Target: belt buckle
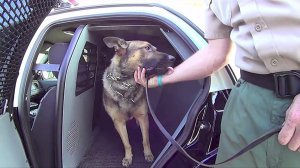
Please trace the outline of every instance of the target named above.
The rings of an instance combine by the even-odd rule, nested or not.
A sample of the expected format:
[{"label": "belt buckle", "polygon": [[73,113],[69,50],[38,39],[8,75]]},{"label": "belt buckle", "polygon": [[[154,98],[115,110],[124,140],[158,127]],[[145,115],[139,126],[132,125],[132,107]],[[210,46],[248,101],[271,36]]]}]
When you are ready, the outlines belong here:
[{"label": "belt buckle", "polygon": [[[286,71],[284,72],[278,72],[273,74],[274,78],[275,90],[276,96],[280,98],[284,98],[293,97],[300,93],[300,71]],[[298,80],[296,83],[292,83],[296,80],[292,80],[295,76]]]}]

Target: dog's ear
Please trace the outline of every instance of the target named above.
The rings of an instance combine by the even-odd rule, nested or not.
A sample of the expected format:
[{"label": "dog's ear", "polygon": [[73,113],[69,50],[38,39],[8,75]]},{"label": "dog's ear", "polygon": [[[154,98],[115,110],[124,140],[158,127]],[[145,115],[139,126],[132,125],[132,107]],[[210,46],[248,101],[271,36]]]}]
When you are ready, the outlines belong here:
[{"label": "dog's ear", "polygon": [[110,48],[114,48],[116,52],[116,54],[120,56],[124,56],[126,54],[126,50],[128,46],[128,43],[123,39],[116,37],[105,37],[103,40],[106,45]]}]

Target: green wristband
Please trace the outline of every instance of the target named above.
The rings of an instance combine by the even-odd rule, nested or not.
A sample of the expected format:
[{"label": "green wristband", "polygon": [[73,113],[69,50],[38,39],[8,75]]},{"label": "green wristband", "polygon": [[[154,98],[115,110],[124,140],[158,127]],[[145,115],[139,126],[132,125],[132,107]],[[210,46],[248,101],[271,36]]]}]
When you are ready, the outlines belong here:
[{"label": "green wristband", "polygon": [[157,83],[159,87],[163,86],[162,79],[162,75],[158,75],[157,78]]}]

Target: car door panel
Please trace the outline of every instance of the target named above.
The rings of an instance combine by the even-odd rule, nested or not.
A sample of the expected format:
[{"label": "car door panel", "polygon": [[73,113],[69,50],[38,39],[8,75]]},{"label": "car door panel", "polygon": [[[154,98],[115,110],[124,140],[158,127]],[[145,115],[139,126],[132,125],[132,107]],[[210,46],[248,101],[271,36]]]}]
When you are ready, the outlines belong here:
[{"label": "car door panel", "polygon": [[11,120],[10,115],[9,113],[4,113],[6,114],[0,115],[0,163],[0,167],[29,167],[29,165],[19,136],[16,130],[14,122]]}]

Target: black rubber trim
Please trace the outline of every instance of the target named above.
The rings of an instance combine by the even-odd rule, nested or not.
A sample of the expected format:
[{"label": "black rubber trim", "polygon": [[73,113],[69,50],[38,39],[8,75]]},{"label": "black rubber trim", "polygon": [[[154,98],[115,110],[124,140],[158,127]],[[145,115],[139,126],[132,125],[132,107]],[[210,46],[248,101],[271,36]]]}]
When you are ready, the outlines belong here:
[{"label": "black rubber trim", "polygon": [[56,107],[56,126],[55,131],[56,129],[56,135],[55,139],[57,146],[54,150],[55,152],[55,167],[59,167],[59,168],[63,167],[62,160],[62,134],[63,114],[64,92],[65,86],[66,74],[70,61],[79,38],[85,26],[86,25],[80,25],[76,30],[70,43],[64,59],[62,63],[60,68],[60,72],[58,76],[57,88]]},{"label": "black rubber trim", "polygon": [[21,127],[22,135],[23,140],[24,148],[26,151],[27,156],[31,167],[38,167],[38,161],[34,151],[34,147],[33,142],[31,135],[31,128],[29,120],[29,111],[30,107],[28,99],[28,97],[30,94],[30,88],[26,87],[25,86],[29,86],[30,83],[31,85],[32,79],[32,75],[30,71],[28,74],[28,78],[29,77],[26,81],[25,85],[21,85],[25,87],[24,88],[20,88],[20,96],[18,97],[19,101],[18,108],[17,113],[18,111],[18,118],[20,123],[19,123]]}]

